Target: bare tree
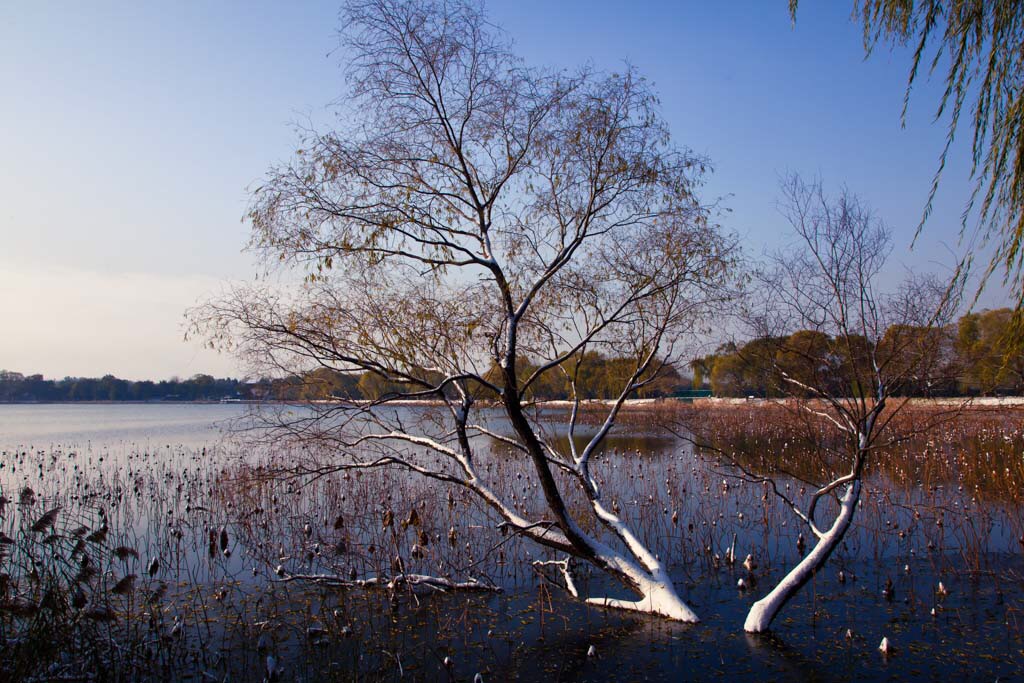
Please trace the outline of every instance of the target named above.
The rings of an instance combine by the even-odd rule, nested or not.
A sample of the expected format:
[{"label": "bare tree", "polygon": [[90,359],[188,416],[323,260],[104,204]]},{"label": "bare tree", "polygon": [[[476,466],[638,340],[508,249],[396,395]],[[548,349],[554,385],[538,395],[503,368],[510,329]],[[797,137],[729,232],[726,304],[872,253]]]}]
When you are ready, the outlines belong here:
[{"label": "bare tree", "polygon": [[[344,103],[345,125],[335,132],[304,132],[302,148],[291,162],[273,169],[255,194],[251,212],[255,245],[269,261],[307,269],[303,286],[287,290],[244,286],[192,312],[193,332],[247,360],[255,371],[299,374],[319,368],[378,376],[386,390],[372,403],[319,405],[312,414],[278,421],[275,433],[332,447],[332,470],[392,466],[468,490],[497,513],[503,527],[606,572],[636,593],[636,599],[587,598],[588,602],[694,622],[698,618],[678,595],[664,565],[606,502],[591,464],[629,396],[652,381],[674,356],[675,345],[725,293],[734,244],[719,233],[695,193],[708,162],[672,145],[649,86],[630,69],[621,74],[540,72],[523,66],[474,2],[356,0],[343,10],[350,96]],[[614,400],[605,405],[599,428],[584,445],[548,437],[547,421],[526,398],[550,374],[575,379],[593,350],[633,359]],[[545,512],[533,519],[502,494],[481,462],[493,440],[530,465]],[[430,399],[437,408],[427,420],[385,408],[409,399]],[[558,561],[569,591],[578,594],[568,561]],[[581,416],[577,399],[566,417],[571,437]],[[498,407],[508,428],[494,427],[487,408]]]},{"label": "bare tree", "polygon": [[[770,487],[790,507],[814,540],[809,552],[749,611],[744,627],[747,632],[765,632],[781,609],[826,562],[850,528],[861,493],[862,478],[873,452],[909,435],[889,428],[894,417],[907,405],[905,391],[941,377],[947,368],[940,360],[948,340],[944,329],[958,305],[962,281],[958,274],[950,284],[933,278],[913,277],[889,295],[879,290],[879,277],[891,250],[890,233],[855,196],[845,192],[833,200],[825,195],[819,183],[806,183],[794,175],[783,184],[783,211],[798,237],[794,247],[775,256],[761,280],[762,301],[750,319],[756,336],[768,340],[766,359],[783,394],[793,397],[789,407],[804,417],[811,433],[817,435],[821,469],[829,473],[827,480],[816,482],[806,502],[790,498],[768,477],[744,470]],[[822,510],[833,512],[828,522],[818,521]],[[837,438],[819,438],[830,430]],[[831,498],[835,504],[818,506]]]},{"label": "bare tree", "polygon": [[[921,80],[944,70],[943,84],[934,119],[947,118],[947,132],[918,229],[918,234],[931,212],[943,170],[963,118],[971,119],[971,177],[976,184],[962,215],[962,233],[968,234],[968,222],[976,205],[981,243],[993,242],[993,255],[982,278],[982,287],[996,270],[1003,270],[1003,283],[1011,286],[1016,300],[1012,341],[1019,346],[1024,338],[1024,215],[1024,90],[1020,75],[1024,69],[1024,2],[990,0],[854,0],[852,18],[863,26],[864,47],[869,56],[879,45],[912,46],[902,117],[905,125],[912,88]],[[791,17],[795,20],[799,0],[788,0]]]}]

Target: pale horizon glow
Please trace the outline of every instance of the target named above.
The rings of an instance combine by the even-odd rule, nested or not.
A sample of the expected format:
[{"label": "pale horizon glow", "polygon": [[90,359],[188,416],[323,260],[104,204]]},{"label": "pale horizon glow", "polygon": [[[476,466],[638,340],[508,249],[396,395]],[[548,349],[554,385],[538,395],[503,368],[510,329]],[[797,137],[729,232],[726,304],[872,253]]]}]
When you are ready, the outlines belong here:
[{"label": "pale horizon glow", "polygon": [[[308,120],[323,128],[333,121],[330,105],[344,93],[343,52],[337,49],[338,2],[303,3],[17,3],[0,7],[0,156],[0,294],[0,369],[51,377],[116,375],[130,380],[197,375],[242,376],[238,362],[184,341],[184,310],[232,281],[251,280],[256,270],[252,256],[243,252],[249,236],[243,217],[249,191],[271,164],[290,157],[297,143],[290,123]],[[628,10],[617,2],[523,0],[488,3],[492,22],[506,29],[528,64],[570,69],[586,63],[611,72],[627,61],[654,82],[675,141],[709,157],[715,169],[702,192],[706,202],[721,202],[721,224],[741,237],[751,257],[782,244],[783,222],[775,207],[779,176],[791,171],[822,178],[830,191],[845,186],[863,198],[895,231],[894,265],[941,272],[959,250],[960,213],[972,187],[967,178],[969,136],[962,131],[950,157],[932,217],[913,251],[909,249],[944,139],[945,125],[931,122],[941,82],[915,86],[906,129],[899,124],[909,55],[880,52],[865,62],[859,27],[849,21],[849,3],[802,4],[796,26],[791,26],[785,0],[714,3],[654,1]],[[1006,306],[1006,293],[996,285],[982,297],[982,307]]]},{"label": "pale horizon glow", "polygon": [[[5,337],[15,337],[0,343],[0,352],[5,368],[55,379],[70,377],[99,377],[109,373],[98,370],[116,362],[118,377],[131,380],[166,379],[175,374],[183,379],[199,373],[213,374],[219,377],[240,375],[234,359],[210,350],[195,341],[185,341],[184,305],[189,306],[221,290],[222,282],[207,276],[142,273],[107,273],[63,267],[23,267],[6,264],[0,270],[0,291],[5,292],[2,318],[15,323],[6,327]],[[181,369],[168,375],[153,376],[153,368],[165,365]],[[17,323],[24,320],[33,320],[32,326]]]}]

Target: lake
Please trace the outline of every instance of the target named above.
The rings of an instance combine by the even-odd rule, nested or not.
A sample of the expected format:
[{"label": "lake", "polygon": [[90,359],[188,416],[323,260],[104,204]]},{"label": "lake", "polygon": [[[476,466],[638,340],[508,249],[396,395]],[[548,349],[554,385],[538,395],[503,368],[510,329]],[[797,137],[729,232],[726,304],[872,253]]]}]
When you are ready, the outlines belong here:
[{"label": "lake", "polygon": [[[800,556],[795,519],[758,483],[741,480],[735,469],[642,419],[629,420],[610,440],[594,467],[605,489],[643,539],[666,561],[678,589],[703,619],[695,626],[584,606],[566,595],[555,576],[535,572],[530,561],[555,557],[528,541],[499,532],[496,517],[465,493],[395,471],[308,473],[338,457],[329,450],[281,446],[255,440],[249,406],[177,404],[0,405],[0,491],[10,500],[0,530],[25,544],[23,551],[0,556],[9,577],[44,567],[76,573],[95,565],[87,607],[58,648],[31,653],[54,677],[75,675],[86,662],[109,661],[96,655],[97,642],[122,643],[102,674],[112,679],[173,678],[260,680],[271,656],[284,680],[471,680],[479,672],[485,680],[706,680],[725,676],[777,680],[1012,680],[1024,668],[1024,525],[1016,479],[1024,470],[1020,418],[989,414],[878,458],[851,533],[827,566],[787,607],[769,636],[747,636],[741,630],[745,612]],[[294,576],[375,577],[394,572],[399,563],[409,571],[477,581],[497,591],[338,590]],[[23,592],[4,584],[8,609],[0,609],[0,660],[18,663],[21,678],[40,673],[25,663],[26,624],[41,620]],[[486,448],[486,471],[526,515],[541,508],[526,466],[495,441]],[[775,451],[795,476],[803,458],[770,441],[756,445],[767,458]],[[729,544],[758,560],[754,571],[723,561]],[[603,576],[581,570],[583,590],[615,593]],[[45,511],[60,505],[51,533],[26,531]],[[776,485],[804,496],[799,478],[778,474]],[[716,428],[726,444],[743,439],[723,423]],[[77,541],[101,531],[104,537],[82,552]],[[885,657],[876,648],[884,635],[898,648]],[[310,465],[303,476],[284,472],[298,463]]]},{"label": "lake", "polygon": [[128,404],[110,403],[84,404],[0,404],[0,450],[65,447],[106,449],[126,447],[150,448],[170,445],[201,448],[216,441],[227,424],[245,414],[248,408],[242,404],[184,404],[162,403]]}]

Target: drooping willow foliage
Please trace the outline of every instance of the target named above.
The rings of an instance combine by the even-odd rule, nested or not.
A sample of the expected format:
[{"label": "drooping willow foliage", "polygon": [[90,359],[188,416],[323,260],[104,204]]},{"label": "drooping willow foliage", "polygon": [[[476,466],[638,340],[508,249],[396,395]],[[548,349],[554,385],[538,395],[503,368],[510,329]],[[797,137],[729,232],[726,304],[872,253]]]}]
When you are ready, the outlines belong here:
[{"label": "drooping willow foliage", "polygon": [[[1018,0],[854,0],[853,17],[863,26],[865,50],[869,53],[880,44],[913,46],[903,111],[905,118],[912,86],[921,75],[945,71],[945,87],[936,110],[936,119],[949,118],[946,138],[922,218],[922,225],[929,215],[947,157],[962,117],[970,117],[972,132],[972,178],[977,182],[963,214],[963,230],[967,233],[969,217],[978,209],[977,227],[984,241],[995,244],[995,252],[985,271],[984,280],[1000,269],[1004,272],[1004,282],[1012,286],[1017,299],[1016,336],[1024,329],[1024,82],[1024,4]],[[795,20],[798,0],[789,0],[789,9]]]}]

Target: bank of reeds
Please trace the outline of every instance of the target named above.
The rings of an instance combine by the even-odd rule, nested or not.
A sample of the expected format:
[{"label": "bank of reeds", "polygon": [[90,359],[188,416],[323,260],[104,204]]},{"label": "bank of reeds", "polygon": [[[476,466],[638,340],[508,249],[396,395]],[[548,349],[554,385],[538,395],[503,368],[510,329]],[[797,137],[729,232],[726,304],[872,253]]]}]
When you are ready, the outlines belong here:
[{"label": "bank of reeds", "polygon": [[[537,573],[531,562],[558,558],[506,530],[472,496],[388,468],[359,472],[330,471],[339,454],[305,449],[231,450],[138,449],[129,445],[119,449],[12,450],[3,454],[0,560],[0,666],[11,680],[160,680],[188,675],[214,680],[302,675],[308,679],[387,678],[411,669],[429,678],[444,675],[447,655],[488,675],[485,662],[496,657],[496,632],[508,646],[523,633],[556,627],[570,602],[557,602],[564,591],[557,574]],[[833,465],[820,446],[837,437],[822,426],[810,432],[814,445],[800,442],[809,424],[793,412],[760,404],[721,407],[656,405],[629,411],[593,467],[610,501],[669,566],[676,583],[702,605],[751,602],[760,583],[802,554],[799,530],[786,508],[731,463],[766,471],[795,501],[808,494],[806,482]],[[853,599],[865,613],[884,609],[893,595],[915,619],[928,620],[931,609],[972,609],[960,586],[971,580],[1006,598],[998,607],[1008,638],[1021,639],[1023,583],[1018,559],[1024,542],[1020,486],[1024,481],[1024,432],[1017,413],[966,411],[949,421],[911,409],[898,418],[911,427],[937,422],[876,454],[856,527],[809,598],[813,616],[835,599]],[[497,442],[484,449],[484,471],[525,516],[543,509],[527,464]],[[403,578],[428,576],[505,591],[459,591]],[[702,449],[678,439],[666,428],[704,440],[714,448]],[[842,597],[857,577],[871,595]],[[955,588],[950,597],[935,592],[938,580]],[[605,580],[582,573],[581,582]],[[522,606],[512,619],[507,605]]]}]

